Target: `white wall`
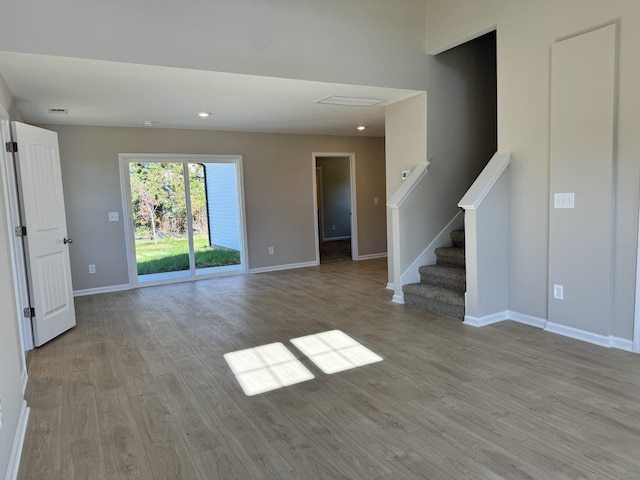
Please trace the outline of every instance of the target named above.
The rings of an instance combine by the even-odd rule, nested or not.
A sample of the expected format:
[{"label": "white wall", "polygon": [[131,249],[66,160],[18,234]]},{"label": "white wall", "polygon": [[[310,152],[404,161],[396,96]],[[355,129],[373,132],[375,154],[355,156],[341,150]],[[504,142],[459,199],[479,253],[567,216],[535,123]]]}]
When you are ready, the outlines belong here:
[{"label": "white wall", "polygon": [[123,62],[355,84],[420,88],[426,72],[424,57],[425,30],[424,19],[424,0],[373,1],[369,0],[281,0],[275,1],[253,0],[152,0],[88,2],[83,0],[70,0],[55,4],[48,0],[31,0],[27,2],[3,2],[2,17],[16,20],[4,23],[0,33],[1,50]]},{"label": "white wall", "polygon": [[[510,310],[542,319],[547,319],[549,216],[550,47],[555,40],[620,19],[620,30],[617,127],[618,133],[615,144],[617,157],[614,161],[614,220],[613,297],[614,311],[611,319],[602,319],[602,323],[611,323],[598,331],[608,331],[615,337],[631,339],[633,328],[635,270],[638,224],[638,197],[640,189],[640,165],[638,135],[640,128],[640,65],[638,61],[640,40],[640,3],[635,0],[537,0],[507,0],[503,3],[486,3],[498,26],[498,142],[500,151],[511,152],[511,173],[509,303]],[[457,32],[461,39],[473,33],[479,26],[469,22],[469,12],[460,6],[466,2],[446,2],[450,7],[447,15],[437,18],[429,16],[429,0],[427,6],[427,31],[456,31],[456,25],[469,25],[467,32]],[[443,35],[433,45],[447,45],[453,40]],[[567,272],[569,288],[571,283],[571,272]]]},{"label": "white wall", "polygon": [[[12,467],[9,463],[15,437],[18,430],[21,411],[23,406],[22,383],[22,353],[19,340],[17,310],[13,280],[13,270],[9,242],[9,226],[7,222],[5,196],[4,179],[0,179],[0,224],[0,395],[2,399],[3,426],[0,430],[0,478],[4,478],[8,469]],[[11,111],[13,107],[13,99],[0,76],[0,102],[6,111]]]}]

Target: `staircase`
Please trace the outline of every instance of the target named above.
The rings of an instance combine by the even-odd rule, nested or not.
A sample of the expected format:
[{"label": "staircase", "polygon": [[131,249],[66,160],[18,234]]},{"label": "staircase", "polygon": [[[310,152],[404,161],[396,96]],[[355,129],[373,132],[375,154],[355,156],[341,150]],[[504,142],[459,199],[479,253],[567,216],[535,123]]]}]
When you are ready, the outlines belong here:
[{"label": "staircase", "polygon": [[464,230],[451,231],[452,246],[435,249],[437,262],[435,265],[421,266],[419,270],[421,279],[420,283],[404,285],[403,290],[405,304],[412,305],[437,314],[448,316],[463,320],[465,313],[465,307],[464,294],[466,290],[465,255],[464,243],[465,239]]}]

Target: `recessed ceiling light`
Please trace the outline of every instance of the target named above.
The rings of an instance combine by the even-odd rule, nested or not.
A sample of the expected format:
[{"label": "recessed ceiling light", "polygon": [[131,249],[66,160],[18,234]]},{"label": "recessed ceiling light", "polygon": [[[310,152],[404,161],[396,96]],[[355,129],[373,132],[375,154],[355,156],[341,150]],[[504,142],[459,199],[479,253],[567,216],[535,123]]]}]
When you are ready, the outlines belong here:
[{"label": "recessed ceiling light", "polygon": [[147,127],[153,126],[153,122],[148,120],[146,120],[143,122],[144,126],[148,126]]},{"label": "recessed ceiling light", "polygon": [[362,125],[359,125],[357,128],[357,130],[362,131],[366,129],[366,126]]},{"label": "recessed ceiling light", "polygon": [[49,108],[48,110],[50,114],[68,114],[68,110],[63,108]]},{"label": "recessed ceiling light", "polygon": [[348,106],[352,106],[369,107],[377,105],[385,101],[384,99],[357,97],[342,96],[332,95],[317,101],[316,103],[325,104]]},{"label": "recessed ceiling light", "polygon": [[198,116],[202,118],[206,118],[210,116],[210,113],[206,112],[200,112],[199,111]]}]

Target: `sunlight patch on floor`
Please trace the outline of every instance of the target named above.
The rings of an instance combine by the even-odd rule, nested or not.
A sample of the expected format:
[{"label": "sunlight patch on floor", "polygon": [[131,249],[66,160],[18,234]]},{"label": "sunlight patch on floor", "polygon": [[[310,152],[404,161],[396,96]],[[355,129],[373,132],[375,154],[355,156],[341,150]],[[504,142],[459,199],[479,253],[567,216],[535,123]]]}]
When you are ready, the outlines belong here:
[{"label": "sunlight patch on floor", "polygon": [[292,339],[290,341],[318,367],[326,374],[331,374],[382,361],[381,357],[338,329],[320,333]]},{"label": "sunlight patch on floor", "polygon": [[251,396],[316,378],[282,343],[278,342],[261,346],[224,354],[224,357],[244,392],[247,396]]}]

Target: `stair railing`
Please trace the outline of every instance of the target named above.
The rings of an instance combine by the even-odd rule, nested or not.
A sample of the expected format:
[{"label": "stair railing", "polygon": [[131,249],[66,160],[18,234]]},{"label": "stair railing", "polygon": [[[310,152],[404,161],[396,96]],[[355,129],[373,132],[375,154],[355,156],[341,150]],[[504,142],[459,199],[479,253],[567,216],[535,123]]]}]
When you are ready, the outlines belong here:
[{"label": "stair railing", "polygon": [[492,158],[457,205],[465,212],[465,246],[466,270],[465,323],[480,326],[504,319],[504,315],[508,308],[509,206],[510,200],[509,187],[509,175],[510,153],[497,152]]},{"label": "stair railing", "polygon": [[[393,302],[404,304],[401,278],[409,258],[414,254],[412,246],[406,243],[413,237],[400,234],[408,229],[406,223],[408,218],[416,217],[409,212],[417,207],[410,202],[415,190],[425,188],[427,174],[430,162],[426,162],[416,167],[389,200],[386,204],[390,211],[391,231],[388,249],[391,254],[388,258],[390,279],[388,287],[394,290]],[[415,245],[425,245],[418,242],[414,240]]]}]

